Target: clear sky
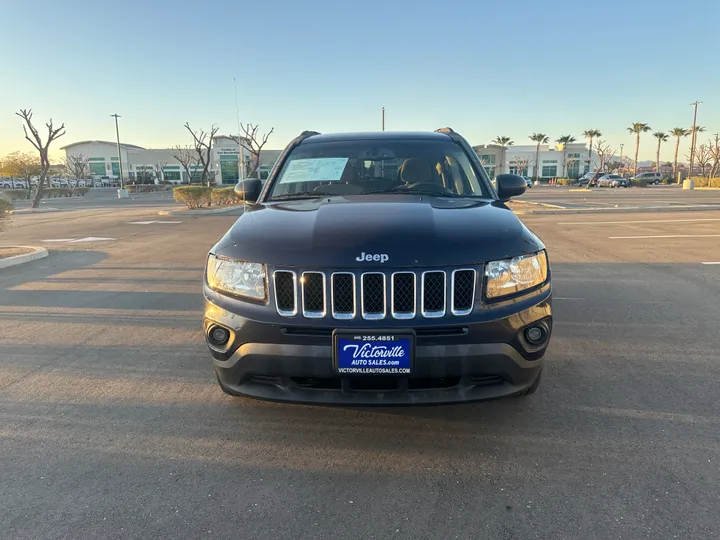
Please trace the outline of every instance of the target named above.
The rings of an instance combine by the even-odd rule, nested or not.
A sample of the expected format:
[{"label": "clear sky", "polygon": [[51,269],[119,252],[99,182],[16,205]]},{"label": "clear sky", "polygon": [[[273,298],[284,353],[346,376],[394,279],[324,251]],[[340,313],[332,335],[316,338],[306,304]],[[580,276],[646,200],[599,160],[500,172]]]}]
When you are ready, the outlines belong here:
[{"label": "clear sky", "polygon": [[[122,140],[150,148],[189,143],[182,123],[205,128],[216,122],[223,133],[237,132],[233,77],[237,79],[240,119],[276,129],[267,148],[280,148],[305,128],[324,132],[380,129],[380,108],[385,106],[387,130],[429,130],[450,125],[474,144],[486,143],[498,135],[508,135],[518,144],[530,144],[526,136],[538,130],[556,137],[569,133],[581,140],[584,129],[597,128],[615,147],[624,142],[626,154],[635,144],[624,128],[636,121],[649,123],[654,132],[692,124],[691,101],[700,100],[699,121],[711,134],[720,131],[720,72],[718,68],[720,0],[604,0],[600,1],[458,0],[451,2],[416,0],[261,0],[119,0],[0,0],[0,153],[33,149],[23,138],[18,108],[32,108],[39,123],[49,118],[66,124],[67,132],[57,146],[84,139],[115,139],[112,113],[120,113]],[[655,139],[644,135],[640,159],[654,158]],[[672,145],[667,143],[662,159],[671,159]]]}]

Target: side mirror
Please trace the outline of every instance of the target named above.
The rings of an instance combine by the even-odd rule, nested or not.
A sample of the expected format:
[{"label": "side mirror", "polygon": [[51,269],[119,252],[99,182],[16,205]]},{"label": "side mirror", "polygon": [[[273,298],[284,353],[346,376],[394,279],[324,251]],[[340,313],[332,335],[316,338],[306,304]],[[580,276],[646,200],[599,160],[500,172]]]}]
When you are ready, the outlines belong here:
[{"label": "side mirror", "polygon": [[253,204],[257,201],[262,189],[262,184],[260,180],[255,178],[250,178],[242,181],[238,182],[234,189],[237,196],[248,203]]},{"label": "side mirror", "polygon": [[497,190],[500,201],[505,201],[515,196],[521,195],[526,191],[527,187],[526,181],[521,176],[512,174],[500,174],[496,176],[497,184]]}]

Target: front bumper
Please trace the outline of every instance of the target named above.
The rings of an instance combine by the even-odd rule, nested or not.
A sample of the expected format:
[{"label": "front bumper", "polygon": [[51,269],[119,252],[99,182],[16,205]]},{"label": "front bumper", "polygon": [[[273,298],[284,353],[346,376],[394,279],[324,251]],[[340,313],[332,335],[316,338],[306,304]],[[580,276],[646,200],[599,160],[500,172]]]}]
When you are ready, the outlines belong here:
[{"label": "front bumper", "polygon": [[[477,401],[518,394],[528,389],[539,375],[552,328],[551,298],[549,286],[531,298],[514,305],[517,310],[503,310],[503,318],[493,318],[487,313],[461,319],[431,321],[423,320],[410,327],[416,332],[415,359],[412,376],[341,376],[335,373],[332,363],[332,331],[336,328],[351,328],[376,331],[388,328],[381,323],[350,326],[337,321],[338,326],[304,325],[302,320],[262,322],[243,317],[226,309],[206,295],[204,329],[218,323],[231,331],[230,343],[222,351],[208,343],[219,382],[230,393],[262,399],[301,403],[359,405],[383,405],[444,404]],[[531,347],[523,337],[524,328],[541,321],[548,327],[548,339],[539,347]],[[396,320],[391,328],[398,331]]]}]

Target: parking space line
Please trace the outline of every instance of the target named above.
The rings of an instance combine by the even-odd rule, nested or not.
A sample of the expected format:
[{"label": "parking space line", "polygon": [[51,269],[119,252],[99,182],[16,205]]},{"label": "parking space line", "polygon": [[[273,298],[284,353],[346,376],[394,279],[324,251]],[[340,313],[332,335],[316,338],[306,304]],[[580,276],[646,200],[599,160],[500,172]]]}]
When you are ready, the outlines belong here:
[{"label": "parking space line", "polygon": [[643,239],[666,238],[690,238],[713,237],[720,237],[720,234],[712,234],[708,235],[655,235],[633,236],[613,236],[607,238],[609,239]]},{"label": "parking space line", "polygon": [[667,220],[648,220],[626,221],[609,221],[569,222],[560,222],[555,225],[595,225],[618,224],[631,224],[654,223],[692,222],[705,222],[720,221],[720,218],[700,218],[696,219],[689,219]]},{"label": "parking space line", "polygon": [[713,262],[703,262],[700,264],[707,265],[720,265],[720,261],[717,261]]}]

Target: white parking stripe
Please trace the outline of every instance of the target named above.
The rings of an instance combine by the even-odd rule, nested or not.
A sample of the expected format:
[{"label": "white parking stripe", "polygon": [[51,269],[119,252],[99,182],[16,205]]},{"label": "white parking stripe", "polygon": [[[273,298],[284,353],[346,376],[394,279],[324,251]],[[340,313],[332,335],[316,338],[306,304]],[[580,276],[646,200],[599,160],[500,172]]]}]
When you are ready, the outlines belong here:
[{"label": "white parking stripe", "polygon": [[557,225],[594,225],[617,224],[661,223],[684,222],[699,222],[720,221],[720,218],[699,218],[697,219],[689,219],[667,220],[651,220],[629,221],[604,221],[574,222],[565,222],[557,223]]},{"label": "white parking stripe", "polygon": [[720,265],[720,261],[716,261],[718,262],[703,262],[700,264],[707,265]]},{"label": "white parking stripe", "polygon": [[712,237],[720,237],[720,234],[713,234],[709,235],[658,235],[636,236],[625,236],[607,237],[610,239],[643,239],[666,238],[689,238]]},{"label": "white parking stripe", "polygon": [[154,220],[156,221],[145,221],[129,222],[129,224],[145,225],[154,224],[179,224],[183,222],[181,221],[160,221]]},{"label": "white parking stripe", "polygon": [[42,240],[42,242],[65,242],[69,243],[88,242],[111,241],[115,240],[115,238],[97,237],[85,237],[83,238],[74,238],[54,239],[50,239]]}]

